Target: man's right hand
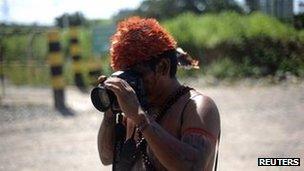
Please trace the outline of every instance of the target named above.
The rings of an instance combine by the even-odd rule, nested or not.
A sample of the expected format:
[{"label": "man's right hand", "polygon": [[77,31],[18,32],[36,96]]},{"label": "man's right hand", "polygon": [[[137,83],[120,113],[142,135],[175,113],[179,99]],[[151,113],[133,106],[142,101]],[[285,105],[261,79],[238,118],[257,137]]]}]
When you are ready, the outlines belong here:
[{"label": "man's right hand", "polygon": [[[115,118],[110,108],[109,110],[105,111],[103,117],[104,117],[98,134],[98,148],[99,154],[101,161],[104,165],[107,165],[112,164],[113,154],[113,147],[114,141],[113,143],[114,138],[113,136],[114,134]],[[102,74],[98,79],[98,83],[101,84],[108,78]]]}]

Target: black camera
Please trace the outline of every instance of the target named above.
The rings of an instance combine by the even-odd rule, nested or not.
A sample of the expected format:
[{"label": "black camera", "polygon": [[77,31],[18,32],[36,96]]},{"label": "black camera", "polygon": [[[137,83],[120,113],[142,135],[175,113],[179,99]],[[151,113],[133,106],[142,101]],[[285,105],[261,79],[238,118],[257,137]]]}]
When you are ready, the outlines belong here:
[{"label": "black camera", "polygon": [[[104,84],[99,84],[98,86],[94,88],[91,92],[91,100],[93,104],[96,109],[102,112],[104,112],[111,108],[113,112],[117,113],[121,113],[122,112],[117,101],[117,99],[114,93],[110,90],[105,88]],[[116,77],[120,78],[124,80],[132,87],[136,94],[138,99],[141,106],[145,109],[147,105],[146,93],[144,88],[142,78],[141,80],[140,74],[132,70],[127,70],[125,71],[118,71],[112,74],[110,77]]]}]

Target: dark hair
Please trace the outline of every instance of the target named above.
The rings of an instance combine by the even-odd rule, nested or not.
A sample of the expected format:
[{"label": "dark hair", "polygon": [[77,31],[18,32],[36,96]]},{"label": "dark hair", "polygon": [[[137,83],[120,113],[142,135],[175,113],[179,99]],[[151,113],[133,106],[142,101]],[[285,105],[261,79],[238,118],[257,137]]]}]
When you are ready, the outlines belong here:
[{"label": "dark hair", "polygon": [[147,63],[146,63],[150,68],[151,70],[155,72],[157,64],[158,65],[160,61],[160,60],[166,58],[170,60],[170,78],[174,78],[176,74],[177,70],[177,53],[175,49],[171,49],[173,50],[168,50],[147,61]]}]

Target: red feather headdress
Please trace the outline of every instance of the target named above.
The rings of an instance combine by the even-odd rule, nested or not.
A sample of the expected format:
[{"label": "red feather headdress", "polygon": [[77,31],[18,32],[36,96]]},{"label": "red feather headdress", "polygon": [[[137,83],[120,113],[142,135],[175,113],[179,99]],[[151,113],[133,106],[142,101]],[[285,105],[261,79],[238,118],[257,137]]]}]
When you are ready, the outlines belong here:
[{"label": "red feather headdress", "polygon": [[[147,19],[136,17],[132,17],[123,21],[118,24],[116,32],[111,38],[111,45],[110,49],[111,61],[111,66],[115,71],[127,69],[131,66],[137,63],[141,62],[146,61],[168,50],[177,49],[176,42],[173,38],[156,20],[151,18]],[[182,59],[182,62],[179,62],[179,64],[189,64],[189,59],[192,59],[187,53],[181,52],[180,58],[177,59]],[[196,62],[190,62],[190,66]]]}]

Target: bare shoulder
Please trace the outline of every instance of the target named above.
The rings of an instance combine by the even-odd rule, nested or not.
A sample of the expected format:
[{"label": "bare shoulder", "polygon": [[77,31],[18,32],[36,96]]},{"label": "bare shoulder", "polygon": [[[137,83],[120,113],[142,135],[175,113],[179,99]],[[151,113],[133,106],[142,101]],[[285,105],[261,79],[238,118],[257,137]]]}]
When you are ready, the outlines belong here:
[{"label": "bare shoulder", "polygon": [[216,139],[220,131],[220,118],[218,109],[216,104],[213,99],[203,94],[196,91],[191,91],[191,98],[189,102],[186,105],[184,112],[184,121],[185,121],[182,127],[182,132],[187,131],[187,129],[191,129],[192,128],[197,129],[201,129],[209,133]]}]

